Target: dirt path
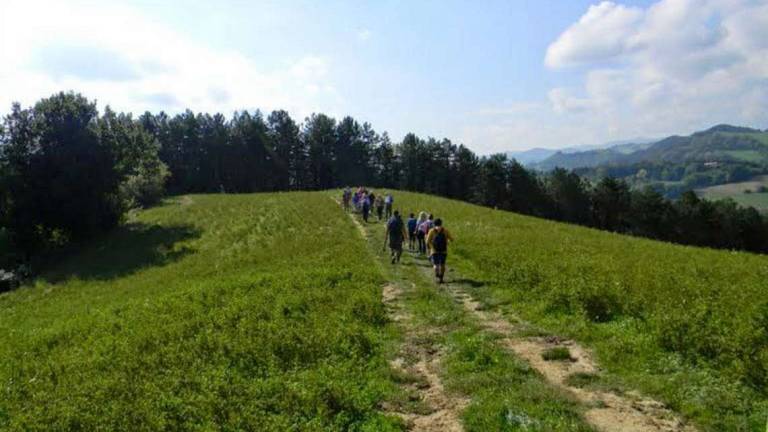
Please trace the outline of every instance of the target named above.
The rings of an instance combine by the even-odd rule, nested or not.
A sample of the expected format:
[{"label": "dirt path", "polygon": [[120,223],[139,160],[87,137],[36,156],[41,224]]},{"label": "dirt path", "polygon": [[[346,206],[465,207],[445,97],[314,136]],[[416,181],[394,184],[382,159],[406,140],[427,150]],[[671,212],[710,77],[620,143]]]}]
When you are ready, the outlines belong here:
[{"label": "dirt path", "polygon": [[[514,325],[498,313],[483,310],[480,304],[467,293],[466,286],[448,281],[443,287],[469,312],[486,328],[502,336],[502,344],[521,358],[525,360],[549,382],[568,391],[588,408],[585,414],[585,419],[598,430],[608,432],[692,432],[697,430],[692,426],[685,424],[676,414],[659,402],[634,392],[620,394],[610,391],[577,387],[569,384],[568,378],[574,374],[596,375],[600,373],[600,369],[589,351],[573,341],[554,337],[526,337],[516,336],[523,325]],[[544,352],[554,347],[565,347],[570,352],[571,360],[557,361],[547,361],[543,359]]]},{"label": "dirt path", "polygon": [[406,412],[394,407],[384,407],[390,412],[401,417],[406,423],[408,430],[428,432],[458,432],[463,431],[460,419],[460,413],[468,405],[469,401],[446,392],[439,375],[443,353],[440,348],[431,343],[429,333],[436,330],[428,327],[418,327],[414,325],[411,315],[405,309],[403,303],[403,290],[395,285],[389,284],[383,288],[383,299],[391,319],[399,325],[404,333],[404,341],[395,359],[390,362],[390,366],[402,376],[407,377],[406,390],[422,404],[423,408]]},{"label": "dirt path", "polygon": [[[390,363],[391,368],[402,378],[404,388],[414,403],[403,406],[384,405],[384,410],[402,418],[411,432],[462,432],[463,428],[460,419],[460,413],[469,404],[468,400],[446,392],[439,374],[444,352],[434,344],[430,335],[435,334],[437,329],[415,323],[412,316],[406,309],[404,286],[405,290],[415,288],[412,283],[402,280],[389,283],[382,288],[382,301],[386,307],[389,318],[399,326],[403,333],[403,342],[396,356]],[[353,213],[347,212],[363,238],[367,240],[367,231]],[[337,198],[333,200],[341,204]]]},{"label": "dirt path", "polygon": [[[585,406],[584,419],[598,431],[609,432],[696,432],[695,427],[686,424],[671,410],[659,402],[633,391],[620,393],[615,391],[573,385],[569,378],[575,375],[584,377],[599,376],[600,368],[589,351],[573,341],[555,337],[524,337],[520,331],[531,326],[519,321],[515,324],[497,312],[484,310],[481,304],[472,298],[470,285],[451,281],[459,278],[453,273],[450,281],[440,286],[487,330],[501,336],[500,343],[516,356],[526,361],[551,384],[566,391]],[[443,354],[439,346],[434,345],[430,337],[437,329],[415,324],[406,307],[404,298],[415,285],[404,279],[391,282],[382,288],[382,298],[391,319],[404,331],[404,341],[396,357],[391,363],[392,369],[407,378],[404,385],[411,395],[423,404],[423,409],[404,410],[400,407],[386,406],[385,410],[399,416],[405,420],[410,430],[431,432],[444,431],[463,431],[459,413],[470,404],[468,400],[446,392],[440,379],[439,372]],[[547,350],[567,347],[571,360],[547,361],[542,356]],[[366,229],[352,213],[347,213],[365,240],[368,236]],[[427,278],[432,279],[432,268],[426,265],[423,271]]]}]

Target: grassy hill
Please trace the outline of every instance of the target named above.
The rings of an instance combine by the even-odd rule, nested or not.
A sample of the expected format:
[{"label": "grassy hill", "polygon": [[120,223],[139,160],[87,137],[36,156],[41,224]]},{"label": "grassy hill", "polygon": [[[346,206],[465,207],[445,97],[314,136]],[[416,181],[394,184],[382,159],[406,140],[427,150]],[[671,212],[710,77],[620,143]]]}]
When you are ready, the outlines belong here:
[{"label": "grassy hill", "polygon": [[567,225],[417,194],[399,194],[399,204],[405,208],[434,210],[457,238],[449,260],[465,277],[476,282],[475,295],[482,297],[490,307],[497,306],[538,325],[546,332],[571,336],[594,348],[602,364],[621,382],[658,396],[683,413],[697,420],[705,430],[763,430],[768,412],[768,301],[765,297],[765,282],[768,277],[768,257],[749,254],[674,245]]},{"label": "grassy hill", "polygon": [[129,225],[87,247],[83,253],[60,262],[28,286],[0,296],[0,429],[17,430],[366,430],[389,430],[399,423],[376,408],[391,387],[383,354],[389,332],[380,298],[381,273],[371,270],[366,247],[356,236],[356,231],[325,193],[285,194],[185,196],[139,214]]},{"label": "grassy hill", "polygon": [[[129,224],[52,267],[31,284],[0,296],[0,428],[15,430],[175,430],[206,429],[320,430],[401,430],[402,422],[381,412],[382,401],[401,397],[386,361],[398,338],[381,304],[381,286],[388,276],[371,257],[370,248],[326,192],[243,195],[194,195],[174,198],[162,206],[137,213]],[[449,257],[450,278],[462,278],[488,309],[502,310],[511,321],[526,320],[537,334],[571,336],[592,349],[608,374],[592,385],[639,390],[659,398],[706,430],[764,430],[768,409],[768,302],[765,298],[768,256],[678,246],[537,219],[425,195],[397,192],[396,207],[406,211],[429,210],[442,217],[456,238]],[[522,366],[504,366],[503,352],[477,351],[462,334],[467,330],[453,327],[451,339],[460,348],[462,367],[448,365],[447,373],[483,397],[464,421],[508,426],[509,401],[521,400],[532,372]],[[433,311],[438,300],[425,285],[417,298],[424,310]],[[508,381],[507,392],[483,391]],[[453,315],[428,313],[435,320],[452,320]],[[543,406],[528,398],[531,409]]]},{"label": "grassy hill", "polygon": [[630,165],[645,162],[662,162],[684,164],[695,162],[733,162],[768,163],[768,132],[747,128],[724,125],[718,125],[707,130],[695,133],[689,136],[671,136],[653,143],[643,143],[635,145],[627,145],[603,149],[572,153],[557,153],[537,164],[538,169],[549,170],[559,166],[567,169],[590,168],[602,165]]}]

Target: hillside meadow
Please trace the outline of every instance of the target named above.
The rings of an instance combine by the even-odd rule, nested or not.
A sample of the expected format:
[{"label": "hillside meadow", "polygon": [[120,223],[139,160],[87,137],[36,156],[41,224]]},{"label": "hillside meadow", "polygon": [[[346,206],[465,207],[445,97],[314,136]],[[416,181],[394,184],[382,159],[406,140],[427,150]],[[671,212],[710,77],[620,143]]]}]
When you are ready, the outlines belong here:
[{"label": "hillside meadow", "polygon": [[384,356],[392,336],[380,299],[381,273],[370,269],[367,249],[353,225],[324,193],[243,195],[189,195],[168,200],[164,205],[137,213],[128,224],[46,270],[34,283],[0,297],[0,430],[400,430],[400,421],[380,413],[377,404],[395,391]]},{"label": "hillside meadow", "polygon": [[637,388],[660,398],[707,430],[720,431],[764,430],[768,409],[768,299],[765,295],[768,276],[768,257],[753,254],[680,246],[538,219],[425,195],[396,193],[396,207],[408,212],[426,210],[443,219],[456,238],[448,262],[488,306],[506,310],[512,320],[517,316],[532,323],[540,333],[573,337],[594,349],[609,378],[602,385]]},{"label": "hillside meadow", "polygon": [[768,176],[757,176],[750,180],[745,182],[730,183],[703,188],[696,191],[702,197],[713,200],[728,198],[732,199],[742,206],[752,206],[762,212],[768,211],[768,193],[764,192],[760,192],[761,187],[768,187]]},{"label": "hillside meadow", "polygon": [[[381,286],[389,276],[381,270],[359,233],[326,192],[237,195],[185,195],[166,200],[163,205],[132,214],[128,223],[101,239],[81,246],[78,253],[54,262],[33,282],[0,297],[0,429],[16,430],[402,430],[402,421],[380,410],[384,401],[404,398],[386,362],[401,341],[381,302]],[[448,280],[460,282],[489,308],[502,310],[511,320],[526,320],[532,334],[570,336],[593,349],[606,373],[586,384],[620,389],[637,389],[661,399],[706,431],[763,431],[768,413],[768,302],[764,295],[768,256],[679,246],[553,222],[425,195],[395,191],[395,207],[404,211],[432,210],[457,238],[450,251]],[[501,389],[498,383],[517,382],[525,367],[502,376],[481,387],[506,392],[502,402],[487,390],[464,417],[468,424],[493,424],[497,412],[511,399],[531,402],[512,387]],[[472,350],[464,329],[456,326],[446,337],[450,344]],[[464,386],[473,396],[490,371]],[[449,383],[462,378],[450,359],[446,372]],[[490,365],[512,364],[498,352]],[[425,299],[424,310],[437,308]]]}]

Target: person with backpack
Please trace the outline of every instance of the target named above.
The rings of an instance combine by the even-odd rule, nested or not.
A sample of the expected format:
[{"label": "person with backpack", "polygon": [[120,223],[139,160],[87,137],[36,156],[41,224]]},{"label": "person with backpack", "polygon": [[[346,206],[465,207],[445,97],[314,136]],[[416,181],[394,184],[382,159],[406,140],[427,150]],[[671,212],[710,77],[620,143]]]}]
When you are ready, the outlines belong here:
[{"label": "person with backpack", "polygon": [[399,263],[402,252],[402,246],[407,234],[405,225],[398,211],[394,211],[394,213],[387,223],[385,237],[385,249],[387,240],[388,241],[391,255],[391,264]]},{"label": "person with backpack", "polygon": [[415,217],[414,213],[410,213],[409,218],[407,222],[407,228],[409,244],[409,251],[414,252],[417,238],[417,225],[418,221]]},{"label": "person with backpack", "polygon": [[375,200],[375,205],[377,216],[379,221],[381,221],[383,217],[384,204],[384,200],[382,196],[378,195]]},{"label": "person with backpack", "polygon": [[430,230],[433,226],[433,216],[431,213],[427,218],[425,213],[423,212],[419,215],[421,220],[423,215],[425,218],[418,224],[417,231],[418,229],[417,238],[419,241],[419,252],[422,254],[427,254],[427,246],[426,237]]},{"label": "person with backpack", "polygon": [[427,219],[427,215],[425,211],[421,211],[417,219],[416,230],[416,235],[418,246],[417,244],[417,249],[418,253],[422,255],[426,253],[426,243],[425,241],[426,237],[425,233],[421,230],[421,226]]},{"label": "person with backpack", "polygon": [[426,240],[430,250],[430,260],[431,260],[435,270],[435,276],[439,283],[443,283],[448,249],[448,243],[453,241],[453,237],[442,225],[442,220],[439,218],[434,221],[434,226],[429,232]]},{"label": "person with backpack", "polygon": [[385,204],[386,216],[389,219],[392,215],[392,208],[394,199],[393,198],[392,194],[388,192],[384,200]]}]

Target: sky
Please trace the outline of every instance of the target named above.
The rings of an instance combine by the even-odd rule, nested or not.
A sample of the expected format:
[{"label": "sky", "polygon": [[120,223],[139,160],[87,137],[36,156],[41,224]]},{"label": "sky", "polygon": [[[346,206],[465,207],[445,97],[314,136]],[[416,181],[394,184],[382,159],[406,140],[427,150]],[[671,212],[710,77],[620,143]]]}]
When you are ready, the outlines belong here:
[{"label": "sky", "polygon": [[0,0],[0,112],[9,112],[12,101],[27,106],[58,91],[74,91],[124,112],[221,112],[230,116],[234,111],[286,109],[298,121],[315,112],[370,122],[378,132],[387,131],[396,142],[409,132],[462,143],[480,154],[540,147],[555,148],[598,144],[609,141],[686,134],[721,123],[768,128],[768,0],[693,0],[601,1],[574,0],[394,1],[307,1],[203,0],[167,1],[76,1]]}]

